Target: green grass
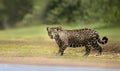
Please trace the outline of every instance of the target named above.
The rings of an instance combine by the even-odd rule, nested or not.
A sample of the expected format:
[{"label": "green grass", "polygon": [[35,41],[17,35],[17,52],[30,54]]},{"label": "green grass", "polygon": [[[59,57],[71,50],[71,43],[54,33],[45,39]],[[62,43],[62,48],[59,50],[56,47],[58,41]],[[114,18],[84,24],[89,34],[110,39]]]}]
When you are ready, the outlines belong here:
[{"label": "green grass", "polygon": [[109,62],[116,63],[120,63],[119,57],[120,59],[120,52],[119,54],[120,48],[119,49],[120,44],[119,41],[120,43],[120,34],[119,32],[120,28],[118,27],[112,27],[102,28],[106,25],[102,24],[98,24],[93,26],[90,24],[86,25],[82,25],[78,24],[76,26],[74,25],[61,25],[66,29],[75,29],[87,27],[91,28],[95,28],[99,33],[101,38],[104,36],[107,36],[109,39],[109,41],[107,45],[103,47],[105,51],[109,50],[111,47],[111,50],[109,51],[117,51],[117,53],[112,52],[103,52],[103,56],[97,57],[93,55],[95,55],[94,51],[88,58],[82,56],[84,53],[85,48],[75,48],[77,49],[71,48],[67,48],[65,52],[64,56],[61,57],[56,55],[56,54],[58,50],[57,46],[54,40],[52,40],[48,37],[46,29],[47,26],[59,26],[57,25],[45,25],[29,27],[21,28],[12,29],[8,30],[4,30],[0,31],[0,57],[42,57],[60,58],[74,59],[82,61],[90,61],[97,62],[98,60],[102,62],[106,62],[111,63]]},{"label": "green grass", "polygon": [[[16,29],[6,30],[0,31],[0,39],[21,39],[32,38],[30,39],[35,38],[42,37],[46,37],[48,38],[45,38],[49,40],[46,29],[47,26],[59,26],[57,25],[42,25],[40,26],[28,27],[24,28],[20,28]],[[92,28],[97,30],[101,36],[102,37],[103,36],[107,36],[114,41],[120,41],[120,37],[119,39],[120,33],[119,32],[120,28],[118,27],[116,28],[112,27],[105,29],[107,28],[99,28],[105,26],[104,24],[88,24],[86,25],[82,24],[78,24],[76,25],[68,25],[70,26],[66,25],[61,25],[66,29],[72,29],[87,28]]]},{"label": "green grass", "polygon": [[0,31],[0,35],[1,33],[0,38],[1,39],[8,39],[15,38],[16,39],[20,37],[21,38],[25,38],[30,36],[34,36],[33,37],[37,35],[42,35],[40,36],[44,35],[45,30],[44,32],[45,29],[41,27],[29,27],[29,28],[15,29],[8,30]]},{"label": "green grass", "polygon": [[[41,56],[46,56],[47,55],[48,57],[48,54],[51,55],[51,52],[55,52],[53,50],[51,51],[47,49],[51,47],[46,48],[48,47],[42,46],[37,46],[33,45],[35,46],[31,45],[21,45],[23,46],[19,45],[0,45],[0,56],[5,57],[34,57],[38,56],[36,57]],[[54,49],[53,47],[52,49]]]},{"label": "green grass", "polygon": [[65,59],[70,59],[80,61],[96,62],[98,62],[98,61],[102,63],[111,63],[120,64],[120,59],[119,61],[120,56],[114,53],[110,54],[106,53],[105,52],[103,56],[95,56],[95,53],[90,53],[92,54],[88,57],[83,57],[84,52],[82,51],[81,53],[81,49],[84,49],[82,48],[75,48],[77,49],[72,48],[68,48],[65,52],[64,56],[62,56],[56,55],[56,53],[58,49],[49,45],[49,47],[41,46],[26,45],[20,46],[22,45],[0,45],[0,57],[45,57],[50,58]]}]

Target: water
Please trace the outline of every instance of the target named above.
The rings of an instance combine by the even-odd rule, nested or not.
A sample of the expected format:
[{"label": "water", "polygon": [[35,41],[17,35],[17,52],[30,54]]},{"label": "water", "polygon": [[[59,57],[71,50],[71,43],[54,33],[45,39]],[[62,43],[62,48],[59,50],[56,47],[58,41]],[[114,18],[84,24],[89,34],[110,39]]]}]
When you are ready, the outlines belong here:
[{"label": "water", "polygon": [[70,67],[56,66],[42,66],[30,65],[26,65],[12,64],[0,64],[0,71],[120,71],[120,69],[104,68],[96,68],[82,67]]}]

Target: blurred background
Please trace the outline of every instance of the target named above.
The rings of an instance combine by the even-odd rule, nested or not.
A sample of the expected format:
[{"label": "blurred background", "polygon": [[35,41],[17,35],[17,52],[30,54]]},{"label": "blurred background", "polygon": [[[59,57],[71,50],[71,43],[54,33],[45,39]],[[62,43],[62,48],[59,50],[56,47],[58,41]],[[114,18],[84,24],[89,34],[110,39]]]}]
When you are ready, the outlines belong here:
[{"label": "blurred background", "polygon": [[101,22],[105,24],[111,24],[119,26],[120,24],[120,0],[85,0],[10,0],[12,1],[6,0],[0,0],[0,29],[5,29],[17,27],[31,26],[35,25],[52,24],[64,24],[68,25],[71,24],[81,24],[79,23],[86,24],[97,23]]}]

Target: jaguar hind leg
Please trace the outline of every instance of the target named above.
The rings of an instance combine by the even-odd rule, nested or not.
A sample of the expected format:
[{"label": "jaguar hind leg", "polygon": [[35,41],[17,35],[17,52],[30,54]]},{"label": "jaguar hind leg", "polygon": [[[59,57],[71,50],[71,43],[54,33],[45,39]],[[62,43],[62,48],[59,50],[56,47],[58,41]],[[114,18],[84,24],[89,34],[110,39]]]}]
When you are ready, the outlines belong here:
[{"label": "jaguar hind leg", "polygon": [[85,45],[86,50],[86,54],[85,52],[84,56],[88,56],[90,53],[91,49],[91,45],[90,44],[86,44],[88,45]]},{"label": "jaguar hind leg", "polygon": [[101,46],[99,46],[97,47],[98,53],[96,56],[102,55],[102,52],[103,50]]},{"label": "jaguar hind leg", "polygon": [[93,44],[93,49],[94,47],[97,51],[98,49],[98,54],[95,56],[99,56],[102,55],[103,48],[102,50],[102,48],[97,42]]}]

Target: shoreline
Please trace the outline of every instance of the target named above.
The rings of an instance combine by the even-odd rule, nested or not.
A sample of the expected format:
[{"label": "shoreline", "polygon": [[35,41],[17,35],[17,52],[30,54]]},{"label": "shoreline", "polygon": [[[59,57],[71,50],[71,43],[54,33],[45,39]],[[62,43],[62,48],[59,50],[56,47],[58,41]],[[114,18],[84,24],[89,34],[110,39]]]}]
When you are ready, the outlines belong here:
[{"label": "shoreline", "polygon": [[69,67],[67,66],[72,67],[88,67],[103,68],[116,68],[120,69],[120,64],[116,64],[106,63],[97,63],[93,62],[95,63],[91,62],[87,62],[83,61],[73,60],[69,59],[71,60],[67,59],[60,59],[56,58],[58,59],[54,58],[40,57],[0,57],[0,64],[14,64],[29,65],[38,65],[53,66],[65,66]]}]

